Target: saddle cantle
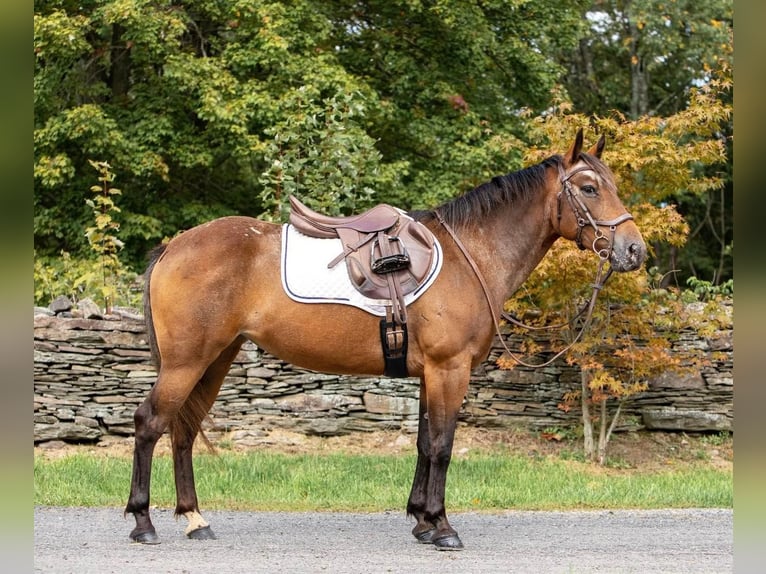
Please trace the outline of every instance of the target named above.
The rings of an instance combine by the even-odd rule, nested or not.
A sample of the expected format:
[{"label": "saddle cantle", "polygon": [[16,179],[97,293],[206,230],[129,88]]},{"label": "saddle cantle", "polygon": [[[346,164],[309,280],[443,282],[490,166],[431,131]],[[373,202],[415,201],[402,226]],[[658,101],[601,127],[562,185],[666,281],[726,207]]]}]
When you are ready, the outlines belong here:
[{"label": "saddle cantle", "polygon": [[344,250],[327,264],[330,269],[344,260],[351,283],[366,298],[390,301],[390,312],[381,325],[381,335],[388,372],[389,359],[400,353],[400,365],[406,358],[406,331],[407,313],[404,296],[413,292],[427,280],[432,270],[436,241],[429,229],[409,216],[405,212],[386,204],[380,204],[361,214],[348,217],[333,217],[314,212],[294,197],[290,196],[291,212],[288,222],[305,235],[320,238],[340,238]]}]

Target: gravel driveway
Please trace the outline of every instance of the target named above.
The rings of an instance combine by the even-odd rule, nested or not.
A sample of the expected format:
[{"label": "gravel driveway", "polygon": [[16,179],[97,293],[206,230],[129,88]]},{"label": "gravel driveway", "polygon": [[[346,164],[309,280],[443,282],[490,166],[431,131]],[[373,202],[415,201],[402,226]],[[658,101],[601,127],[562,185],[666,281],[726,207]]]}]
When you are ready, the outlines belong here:
[{"label": "gravel driveway", "polygon": [[195,542],[184,537],[185,518],[176,522],[170,510],[154,510],[154,523],[163,544],[148,547],[129,542],[128,534],[134,524],[131,516],[124,520],[120,508],[62,508],[36,507],[34,513],[35,572],[94,574],[131,572],[152,573],[272,573],[299,574],[321,572],[358,574],[362,573],[405,572],[452,574],[528,572],[534,574],[607,572],[634,573],[721,573],[733,570],[733,512],[727,509],[636,511],[461,513],[451,513],[451,521],[467,547],[461,552],[440,552],[428,545],[418,544],[409,532],[413,522],[401,513],[350,514],[346,513],[204,512],[219,540]]}]

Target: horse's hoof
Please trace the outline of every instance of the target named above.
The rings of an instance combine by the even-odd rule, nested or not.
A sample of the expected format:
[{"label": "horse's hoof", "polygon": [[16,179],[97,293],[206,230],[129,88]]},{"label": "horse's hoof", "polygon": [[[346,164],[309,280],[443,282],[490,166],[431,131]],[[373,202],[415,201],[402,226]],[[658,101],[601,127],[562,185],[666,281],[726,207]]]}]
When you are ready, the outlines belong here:
[{"label": "horse's hoof", "polygon": [[433,535],[437,529],[431,529],[415,534],[414,535],[419,542],[425,544],[431,544]]},{"label": "horse's hoof", "polygon": [[463,544],[457,534],[450,534],[437,538],[432,538],[431,541],[438,550],[450,551],[461,550],[464,548]]},{"label": "horse's hoof", "polygon": [[155,531],[153,530],[140,533],[131,533],[130,537],[134,542],[143,544],[152,545],[160,544],[160,540]]},{"label": "horse's hoof", "polygon": [[188,538],[198,540],[215,540],[217,539],[210,526],[206,526],[190,531],[187,535]]}]

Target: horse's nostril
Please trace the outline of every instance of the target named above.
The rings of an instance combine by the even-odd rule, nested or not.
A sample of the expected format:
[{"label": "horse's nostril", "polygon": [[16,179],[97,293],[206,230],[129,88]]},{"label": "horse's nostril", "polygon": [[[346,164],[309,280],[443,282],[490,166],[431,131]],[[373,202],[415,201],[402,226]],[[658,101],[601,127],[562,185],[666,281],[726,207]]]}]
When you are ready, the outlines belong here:
[{"label": "horse's nostril", "polygon": [[639,263],[643,261],[646,253],[645,248],[643,244],[639,242],[631,242],[628,247],[628,251],[629,257]]}]

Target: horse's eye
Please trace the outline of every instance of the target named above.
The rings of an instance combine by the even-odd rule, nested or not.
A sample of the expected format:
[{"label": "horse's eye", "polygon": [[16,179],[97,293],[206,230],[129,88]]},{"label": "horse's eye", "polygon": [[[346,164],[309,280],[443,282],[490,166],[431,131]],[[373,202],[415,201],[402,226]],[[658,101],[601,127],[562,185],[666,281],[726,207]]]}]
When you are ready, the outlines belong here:
[{"label": "horse's eye", "polygon": [[590,197],[594,197],[597,195],[597,191],[595,187],[591,185],[585,185],[581,187],[581,192],[585,195]]}]

